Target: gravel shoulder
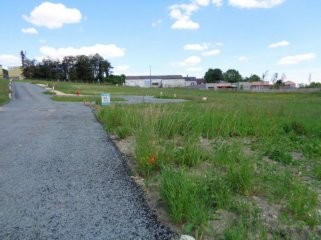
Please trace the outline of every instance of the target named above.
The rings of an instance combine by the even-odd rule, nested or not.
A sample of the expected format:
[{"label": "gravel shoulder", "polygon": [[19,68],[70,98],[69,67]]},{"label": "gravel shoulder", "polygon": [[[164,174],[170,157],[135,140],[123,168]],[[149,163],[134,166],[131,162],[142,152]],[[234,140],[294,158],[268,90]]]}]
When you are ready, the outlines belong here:
[{"label": "gravel shoulder", "polygon": [[0,239],[171,239],[176,235],[159,222],[146,203],[143,193],[131,178],[125,160],[108,137],[103,128],[96,120],[90,109],[78,103],[64,103],[51,101],[49,96],[42,94],[43,88],[25,83],[15,83],[14,88],[14,97],[10,103],[0,108],[0,193]]}]

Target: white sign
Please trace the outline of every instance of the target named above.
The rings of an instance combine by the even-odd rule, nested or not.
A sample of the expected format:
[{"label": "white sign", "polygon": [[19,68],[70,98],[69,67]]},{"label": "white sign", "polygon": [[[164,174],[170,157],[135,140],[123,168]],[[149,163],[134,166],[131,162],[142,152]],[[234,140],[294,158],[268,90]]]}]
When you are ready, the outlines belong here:
[{"label": "white sign", "polygon": [[110,105],[110,94],[106,93],[102,93],[101,96],[101,105]]}]

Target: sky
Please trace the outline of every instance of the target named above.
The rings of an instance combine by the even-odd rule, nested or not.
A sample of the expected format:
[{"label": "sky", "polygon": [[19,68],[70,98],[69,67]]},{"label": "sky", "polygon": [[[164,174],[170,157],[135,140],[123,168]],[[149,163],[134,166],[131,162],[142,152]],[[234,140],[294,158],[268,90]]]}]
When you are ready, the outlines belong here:
[{"label": "sky", "polygon": [[176,75],[202,77],[209,68],[219,68],[223,71],[236,68],[244,78],[253,74],[261,76],[267,72],[265,80],[270,81],[275,73],[285,77],[284,79],[298,83],[321,82],[321,0],[136,0],[63,0],[51,1],[29,0],[0,0],[0,27],[1,31],[0,44],[0,63],[4,68],[21,65],[19,54],[21,50],[25,51],[27,58],[40,61],[44,58],[61,59],[67,55],[91,55],[98,53],[111,63],[114,74],[137,75]]}]

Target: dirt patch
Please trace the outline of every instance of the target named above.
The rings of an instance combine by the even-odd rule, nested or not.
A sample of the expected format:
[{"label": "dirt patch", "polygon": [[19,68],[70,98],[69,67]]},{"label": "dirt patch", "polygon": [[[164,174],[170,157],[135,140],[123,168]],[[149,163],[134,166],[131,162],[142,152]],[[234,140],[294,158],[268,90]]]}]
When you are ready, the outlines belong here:
[{"label": "dirt patch", "polygon": [[255,204],[261,209],[262,213],[262,219],[265,224],[268,228],[271,228],[269,230],[275,229],[278,223],[279,214],[280,214],[282,207],[281,205],[276,204],[272,204],[268,202],[265,198],[256,196],[253,196],[252,199]]}]

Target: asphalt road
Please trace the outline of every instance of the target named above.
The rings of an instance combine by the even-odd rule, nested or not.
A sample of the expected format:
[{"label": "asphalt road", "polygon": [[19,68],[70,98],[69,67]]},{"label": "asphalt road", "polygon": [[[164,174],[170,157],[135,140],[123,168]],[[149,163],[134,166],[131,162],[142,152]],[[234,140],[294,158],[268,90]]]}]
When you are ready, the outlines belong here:
[{"label": "asphalt road", "polygon": [[13,100],[7,105],[0,107],[0,239],[121,239],[169,239],[173,236],[172,232],[158,222],[144,200],[142,193],[131,179],[125,161],[109,139],[103,128],[96,120],[94,115],[89,108],[77,103],[64,103],[51,101],[49,96],[42,94],[42,88],[26,83],[15,83]]}]

